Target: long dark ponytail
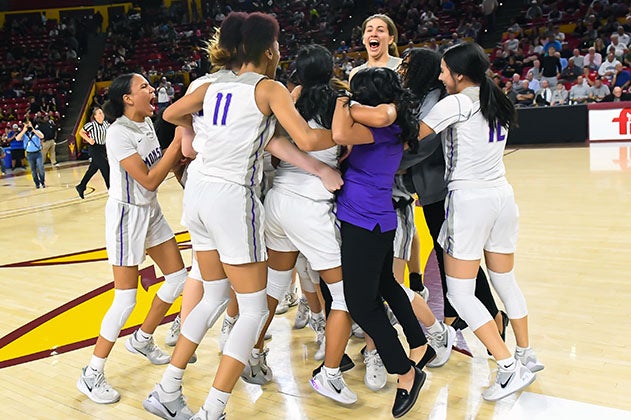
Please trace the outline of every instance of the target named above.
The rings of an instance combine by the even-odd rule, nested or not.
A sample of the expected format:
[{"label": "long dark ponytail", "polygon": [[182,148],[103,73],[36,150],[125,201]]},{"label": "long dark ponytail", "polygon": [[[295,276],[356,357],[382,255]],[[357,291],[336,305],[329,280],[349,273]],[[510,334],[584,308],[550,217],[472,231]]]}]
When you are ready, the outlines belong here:
[{"label": "long dark ponytail", "polygon": [[489,126],[494,128],[500,125],[507,129],[516,124],[517,115],[513,104],[508,98],[485,73],[489,67],[490,63],[486,54],[478,44],[472,43],[463,43],[452,47],[445,51],[443,58],[451,73],[455,75],[460,74],[467,77],[474,83],[480,85],[480,106],[482,114],[489,123]]},{"label": "long dark ponytail", "polygon": [[109,121],[113,121],[123,115],[125,110],[125,104],[123,100],[123,96],[131,92],[131,82],[136,73],[128,73],[119,76],[113,80],[109,88],[108,96],[109,100],[104,103],[103,108],[106,117]]},{"label": "long dark ponytail", "polygon": [[303,118],[308,121],[312,119],[324,128],[330,129],[331,127],[337,94],[331,86],[330,82],[333,75],[333,59],[331,53],[325,48],[319,45],[309,45],[299,49],[296,59],[296,75],[302,88],[300,96],[296,103],[296,107]]}]

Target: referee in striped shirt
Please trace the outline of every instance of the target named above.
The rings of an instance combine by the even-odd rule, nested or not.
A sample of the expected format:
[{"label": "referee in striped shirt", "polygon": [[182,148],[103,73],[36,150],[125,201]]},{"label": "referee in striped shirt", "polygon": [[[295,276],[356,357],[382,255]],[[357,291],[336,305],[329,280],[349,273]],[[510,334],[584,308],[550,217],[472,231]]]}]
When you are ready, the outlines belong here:
[{"label": "referee in striped shirt", "polygon": [[91,160],[90,164],[81,182],[75,187],[80,197],[83,199],[87,184],[96,172],[100,171],[105,181],[106,186],[109,190],[109,166],[107,156],[105,143],[106,137],[106,131],[110,124],[105,119],[104,113],[101,108],[95,107],[93,110],[90,122],[86,123],[80,131],[80,135],[89,145],[88,147]]}]

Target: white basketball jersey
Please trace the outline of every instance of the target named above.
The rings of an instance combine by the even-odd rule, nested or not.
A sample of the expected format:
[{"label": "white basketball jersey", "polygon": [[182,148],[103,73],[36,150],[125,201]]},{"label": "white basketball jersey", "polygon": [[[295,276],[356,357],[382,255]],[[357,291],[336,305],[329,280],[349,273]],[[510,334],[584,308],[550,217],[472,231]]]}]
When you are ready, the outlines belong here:
[{"label": "white basketball jersey", "polygon": [[[307,198],[313,200],[332,200],[335,196],[327,190],[321,182],[320,178],[290,164],[282,160],[276,170],[274,181],[274,188],[284,190]],[[315,158],[332,167],[337,167],[337,163],[339,146],[335,146],[321,151],[308,152],[308,154]],[[308,125],[315,129],[324,129],[312,119]]]},{"label": "white basketball jersey", "polygon": [[[186,95],[193,92],[202,85],[208,83],[213,83],[219,80],[228,80],[235,79],[236,75],[233,71],[223,69],[213,73],[207,74],[192,81],[186,91]],[[200,110],[199,112],[192,114],[192,122],[194,133],[200,132],[204,130],[203,119],[203,111]]]},{"label": "white basketball jersey", "polygon": [[445,178],[448,183],[449,190],[471,187],[488,187],[505,184],[505,168],[503,162],[503,154],[508,133],[504,127],[489,128],[489,123],[481,113],[478,87],[465,88],[461,93],[447,96],[436,104],[422,121],[437,133],[441,133],[446,164]]},{"label": "white basketball jersey", "polygon": [[146,205],[156,198],[156,191],[150,191],[146,189],[124,170],[119,162],[135,153],[139,155],[150,170],[161,158],[162,152],[151,120],[148,116],[143,123],[135,122],[123,115],[116,120],[108,129],[106,135],[106,144],[110,174],[110,182],[109,197],[122,202],[137,205]]},{"label": "white basketball jersey", "polygon": [[218,80],[209,86],[203,104],[204,131],[197,132],[192,146],[198,154],[196,160],[200,159],[199,173],[216,181],[230,182],[249,187],[260,185],[263,171],[263,151],[274,133],[276,117],[263,115],[255,102],[255,90],[257,83],[266,76],[254,73],[245,73],[232,80]]}]

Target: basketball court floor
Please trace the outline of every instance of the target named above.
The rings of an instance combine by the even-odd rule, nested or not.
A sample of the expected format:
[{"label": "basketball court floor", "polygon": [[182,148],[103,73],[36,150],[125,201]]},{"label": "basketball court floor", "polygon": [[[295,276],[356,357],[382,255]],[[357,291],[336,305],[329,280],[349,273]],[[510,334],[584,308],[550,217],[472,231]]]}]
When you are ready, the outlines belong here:
[{"label": "basketball court floor", "polygon": [[[531,342],[546,367],[526,391],[495,403],[482,401],[481,392],[494,376],[495,364],[469,330],[459,337],[458,348],[444,367],[432,370],[409,419],[631,419],[631,177],[631,143],[611,143],[585,147],[509,149],[505,158],[509,180],[514,187],[521,214],[520,236],[516,262],[516,275],[529,303]],[[92,179],[83,201],[74,189],[88,166],[65,162],[60,168],[46,170],[46,189],[35,189],[29,174],[0,178],[0,297],[0,418],[73,419],[153,419],[140,404],[160,378],[165,366],[156,366],[124,349],[123,337],[118,341],[106,365],[107,380],[123,394],[120,403],[100,406],[89,400],[74,387],[81,369],[89,360],[100,322],[112,299],[112,275],[104,251],[104,208],[107,192],[99,173]],[[352,337],[347,350],[357,366],[344,375],[348,384],[360,397],[356,405],[344,407],[313,392],[308,382],[311,370],[320,363],[312,359],[318,345],[311,329],[292,330],[295,308],[273,320],[268,362],[274,371],[274,382],[262,387],[238,382],[227,409],[228,419],[389,419],[396,383],[391,375],[385,389],[373,393],[363,383],[364,368],[359,352],[364,342]],[[194,412],[204,401],[218,362],[218,321],[198,350],[199,361],[186,370],[183,389]],[[190,263],[190,246],[186,231],[180,224],[182,189],[171,176],[159,189],[159,200],[181,246],[185,261]],[[149,258],[144,262],[136,308],[125,327],[128,332],[141,322],[162,277]],[[442,302],[435,262],[423,226],[419,223],[423,246],[422,255],[432,308],[441,308]],[[167,323],[156,330],[156,342],[163,347]],[[506,337],[510,347],[515,345],[510,328]],[[423,221],[420,208],[416,220]],[[169,314],[179,309],[179,301]]]}]

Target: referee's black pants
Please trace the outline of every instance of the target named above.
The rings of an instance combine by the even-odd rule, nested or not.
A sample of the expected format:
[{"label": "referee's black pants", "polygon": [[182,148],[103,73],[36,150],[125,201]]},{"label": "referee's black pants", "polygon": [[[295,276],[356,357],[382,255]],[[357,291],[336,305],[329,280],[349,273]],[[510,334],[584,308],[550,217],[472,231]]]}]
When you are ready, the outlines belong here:
[{"label": "referee's black pants", "polygon": [[109,190],[109,166],[106,151],[106,146],[95,144],[93,145],[89,145],[88,148],[91,158],[90,164],[86,172],[79,185],[84,189],[87,187],[87,184],[97,171],[100,171],[105,181],[107,187]]},{"label": "referee's black pants", "polygon": [[409,299],[394,277],[392,269],[393,265],[393,243],[395,230],[382,233],[378,225],[372,232],[349,223],[342,222],[341,233],[342,242],[341,255],[345,298],[351,317],[374,341],[379,354],[387,371],[392,374],[403,374],[408,373],[412,364],[399,340],[396,329],[391,325],[386,313],[382,298],[386,300],[403,329],[410,348],[417,348],[428,342],[415,316]]}]

